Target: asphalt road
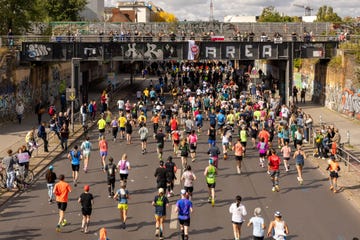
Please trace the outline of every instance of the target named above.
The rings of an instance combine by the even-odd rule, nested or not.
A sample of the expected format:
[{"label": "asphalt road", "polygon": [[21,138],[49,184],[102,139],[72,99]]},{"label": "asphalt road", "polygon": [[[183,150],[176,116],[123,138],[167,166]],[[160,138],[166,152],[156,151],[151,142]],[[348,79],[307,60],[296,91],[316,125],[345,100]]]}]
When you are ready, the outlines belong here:
[{"label": "asphalt road", "polygon": [[[190,239],[233,239],[231,219],[228,209],[236,195],[241,195],[248,212],[247,220],[251,217],[255,207],[261,207],[267,227],[272,219],[274,211],[281,211],[285,220],[289,226],[290,234],[288,239],[298,239],[302,240],[323,239],[345,240],[360,236],[360,213],[350,205],[341,193],[333,194],[328,188],[327,176],[321,174],[319,170],[308,159],[304,171],[304,182],[302,186],[298,185],[292,159],[292,169],[288,174],[282,169],[280,183],[280,192],[272,192],[270,179],[265,170],[258,166],[258,152],[252,149],[248,149],[246,158],[243,162],[243,171],[241,175],[236,174],[235,161],[232,153],[226,162],[221,159],[219,165],[219,174],[217,179],[215,208],[207,203],[207,187],[203,176],[203,172],[208,163],[207,150],[207,136],[201,134],[199,143],[197,161],[191,164],[198,179],[195,183],[193,200],[194,210],[191,220]],[[26,240],[41,239],[97,239],[98,230],[102,227],[107,227],[109,239],[155,239],[154,234],[155,229],[154,212],[151,202],[156,194],[154,172],[158,164],[155,141],[150,139],[147,154],[142,155],[139,138],[136,129],[133,134],[134,139],[133,144],[127,145],[124,141],[112,142],[110,134],[107,135],[110,155],[114,157],[116,164],[123,153],[127,153],[133,169],[129,173],[128,188],[130,194],[128,220],[126,229],[121,229],[120,218],[116,202],[108,198],[106,176],[100,169],[100,161],[97,143],[97,130],[92,130],[90,135],[94,148],[90,160],[90,169],[88,173],[80,172],[79,185],[70,193],[66,218],[69,224],[63,228],[61,234],[55,231],[58,218],[58,212],[56,204],[49,205],[47,201],[47,190],[43,173],[29,191],[19,194],[0,209],[0,239],[21,239]],[[90,191],[96,198],[88,235],[80,232],[81,220],[81,211],[77,199],[82,192],[82,187],[86,184],[90,184]],[[179,239],[178,229],[170,228],[172,208],[178,198],[181,187],[178,183],[175,187],[176,196],[170,198],[171,205],[168,209],[168,213],[165,232],[166,239]],[[54,162],[54,170],[58,175],[63,173],[71,183],[71,166],[65,153]],[[242,228],[242,239],[251,239],[252,230],[244,224]],[[173,153],[171,144],[168,140],[165,144],[165,158]],[[175,158],[175,163],[180,167],[180,158]],[[171,227],[178,226],[174,220]],[[148,124],[148,128],[152,130],[152,125]],[[209,125],[206,121],[204,129]]]}]

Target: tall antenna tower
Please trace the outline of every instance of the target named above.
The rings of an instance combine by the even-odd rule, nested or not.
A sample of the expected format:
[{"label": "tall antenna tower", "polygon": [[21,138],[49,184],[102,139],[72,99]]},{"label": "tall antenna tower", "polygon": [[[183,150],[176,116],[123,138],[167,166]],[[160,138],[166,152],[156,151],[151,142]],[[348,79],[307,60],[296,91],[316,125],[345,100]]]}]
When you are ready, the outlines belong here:
[{"label": "tall antenna tower", "polygon": [[213,10],[213,0],[210,0],[210,15],[209,20],[210,22],[214,21]]}]

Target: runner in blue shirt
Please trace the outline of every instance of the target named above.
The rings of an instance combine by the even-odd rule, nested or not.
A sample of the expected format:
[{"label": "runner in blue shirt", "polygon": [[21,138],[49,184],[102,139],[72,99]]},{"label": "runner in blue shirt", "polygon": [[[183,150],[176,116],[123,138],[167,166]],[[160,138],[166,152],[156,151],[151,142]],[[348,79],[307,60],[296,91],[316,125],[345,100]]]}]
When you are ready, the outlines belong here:
[{"label": "runner in blue shirt", "polygon": [[80,166],[80,160],[82,160],[82,155],[81,151],[78,150],[78,147],[79,146],[75,145],[73,150],[70,151],[67,157],[71,161],[72,169],[72,175],[75,188],[77,186],[79,170]]},{"label": "runner in blue shirt", "polygon": [[182,240],[188,240],[188,229],[190,225],[190,216],[193,210],[192,203],[187,197],[186,191],[183,188],[181,191],[181,199],[177,201],[175,210],[178,215],[179,225],[180,223],[181,234]]}]

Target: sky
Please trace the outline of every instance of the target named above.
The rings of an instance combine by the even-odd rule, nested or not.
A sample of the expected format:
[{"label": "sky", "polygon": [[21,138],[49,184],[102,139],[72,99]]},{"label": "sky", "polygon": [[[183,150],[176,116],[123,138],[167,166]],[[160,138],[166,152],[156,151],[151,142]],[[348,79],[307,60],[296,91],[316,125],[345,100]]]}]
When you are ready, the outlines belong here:
[{"label": "sky", "polygon": [[[309,6],[313,9],[312,15],[316,15],[318,8],[325,5],[333,7],[335,13],[336,13],[341,17],[349,16],[353,17],[360,16],[360,0],[293,0],[249,0],[213,0],[214,9],[213,11],[215,20],[223,21],[224,17],[228,15],[251,16],[259,16],[264,8],[270,6],[274,6],[277,11],[286,15],[293,16],[304,16],[304,9],[293,5],[294,4]],[[153,3],[167,12],[172,13],[181,21],[185,20],[190,21],[208,21],[210,14],[210,0],[152,0]],[[116,6],[117,0],[105,0],[105,6]],[[143,1],[148,2],[145,0],[138,0]]]}]

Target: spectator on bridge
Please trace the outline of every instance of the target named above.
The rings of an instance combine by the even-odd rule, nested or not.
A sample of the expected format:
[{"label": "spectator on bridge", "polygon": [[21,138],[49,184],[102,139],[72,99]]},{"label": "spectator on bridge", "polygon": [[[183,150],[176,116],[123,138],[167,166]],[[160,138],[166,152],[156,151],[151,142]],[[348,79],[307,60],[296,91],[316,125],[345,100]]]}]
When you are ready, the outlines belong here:
[{"label": "spectator on bridge", "polygon": [[296,32],[292,32],[291,37],[292,41],[297,41],[297,37],[298,37]]},{"label": "spectator on bridge", "polygon": [[266,32],[262,32],[260,39],[261,42],[267,42],[268,40],[268,36],[264,33]]}]

